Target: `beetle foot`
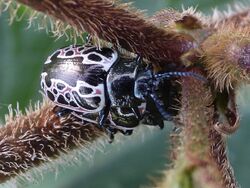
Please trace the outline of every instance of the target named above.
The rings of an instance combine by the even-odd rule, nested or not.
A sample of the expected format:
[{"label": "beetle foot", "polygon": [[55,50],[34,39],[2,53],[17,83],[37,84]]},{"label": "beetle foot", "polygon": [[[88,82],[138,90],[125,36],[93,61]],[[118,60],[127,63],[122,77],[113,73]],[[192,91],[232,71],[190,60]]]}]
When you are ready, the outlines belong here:
[{"label": "beetle foot", "polygon": [[157,126],[161,129],[165,128],[164,127],[164,122],[162,121],[160,122],[159,122]]},{"label": "beetle foot", "polygon": [[107,127],[106,130],[109,140],[107,141],[110,143],[112,143],[114,139],[114,135],[117,133],[117,129],[111,128],[112,127]]}]

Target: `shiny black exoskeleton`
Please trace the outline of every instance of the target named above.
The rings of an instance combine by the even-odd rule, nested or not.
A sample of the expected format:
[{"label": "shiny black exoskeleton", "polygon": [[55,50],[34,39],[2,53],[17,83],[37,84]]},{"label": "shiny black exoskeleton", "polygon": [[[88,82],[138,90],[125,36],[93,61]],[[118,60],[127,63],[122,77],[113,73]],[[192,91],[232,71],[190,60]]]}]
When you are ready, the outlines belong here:
[{"label": "shiny black exoskeleton", "polygon": [[110,48],[98,48],[92,45],[78,46],[71,45],[71,46],[59,49],[50,56],[45,63],[43,71],[41,75],[41,86],[48,98],[54,102],[59,107],[56,112],[60,115],[68,112],[84,121],[91,122],[105,128],[112,139],[114,134],[118,131],[127,135],[131,134],[134,128],[139,125],[141,121],[147,124],[163,126],[163,120],[172,120],[173,115],[169,109],[171,108],[171,101],[175,100],[176,94],[175,89],[173,89],[170,81],[172,77],[189,76],[195,77],[199,79],[203,79],[200,75],[190,72],[167,72],[155,74],[151,66],[146,66],[142,61],[142,57],[133,58],[129,58],[121,56],[118,51]]}]

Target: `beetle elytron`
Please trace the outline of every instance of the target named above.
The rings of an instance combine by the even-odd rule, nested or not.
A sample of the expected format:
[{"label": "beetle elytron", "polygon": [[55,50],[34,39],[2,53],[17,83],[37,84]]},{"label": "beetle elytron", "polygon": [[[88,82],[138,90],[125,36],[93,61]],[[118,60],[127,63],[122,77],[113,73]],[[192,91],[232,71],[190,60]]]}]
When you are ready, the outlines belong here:
[{"label": "beetle elytron", "polygon": [[169,72],[154,74],[151,67],[143,65],[140,56],[134,59],[122,57],[117,50],[110,48],[98,48],[92,45],[70,45],[70,46],[56,50],[45,62],[43,71],[41,75],[41,86],[48,98],[54,102],[59,107],[58,114],[67,111],[84,121],[91,122],[105,128],[112,139],[114,134],[119,131],[125,134],[131,134],[134,128],[138,125],[141,120],[145,121],[149,124],[163,126],[163,120],[172,120],[172,115],[167,112],[164,100],[168,100],[164,94],[170,92],[160,90],[160,85],[168,78],[179,76],[193,76],[201,79],[200,75],[190,72]]}]

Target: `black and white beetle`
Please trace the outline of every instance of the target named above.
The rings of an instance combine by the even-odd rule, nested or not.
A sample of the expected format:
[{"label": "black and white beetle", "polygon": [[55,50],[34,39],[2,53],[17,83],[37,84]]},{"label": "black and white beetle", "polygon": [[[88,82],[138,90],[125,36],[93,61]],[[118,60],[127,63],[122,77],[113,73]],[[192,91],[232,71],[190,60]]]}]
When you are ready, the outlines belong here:
[{"label": "black and white beetle", "polygon": [[134,128],[139,125],[139,122],[144,119],[150,119],[150,124],[163,126],[163,120],[172,120],[172,115],[167,112],[164,104],[164,93],[169,91],[161,91],[163,99],[159,98],[159,85],[168,78],[179,76],[192,76],[203,80],[203,76],[190,72],[170,72],[155,74],[150,66],[144,66],[139,56],[134,59],[122,57],[117,50],[109,48],[98,48],[92,45],[70,45],[70,46],[56,50],[45,62],[43,71],[41,75],[41,86],[48,98],[54,102],[59,108],[58,115],[69,112],[76,116],[84,121],[91,122],[101,127],[105,127],[112,139],[115,132],[119,131],[125,134],[131,134]]}]

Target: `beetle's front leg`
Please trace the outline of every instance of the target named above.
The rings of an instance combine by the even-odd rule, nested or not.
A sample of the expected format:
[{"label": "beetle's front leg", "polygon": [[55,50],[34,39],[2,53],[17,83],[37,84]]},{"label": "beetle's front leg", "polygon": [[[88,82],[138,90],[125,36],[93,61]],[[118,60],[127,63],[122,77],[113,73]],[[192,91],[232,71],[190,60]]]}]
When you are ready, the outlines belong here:
[{"label": "beetle's front leg", "polygon": [[114,139],[114,135],[117,133],[117,129],[110,127],[106,127],[106,131],[109,138],[108,142],[111,143],[112,143]]}]

